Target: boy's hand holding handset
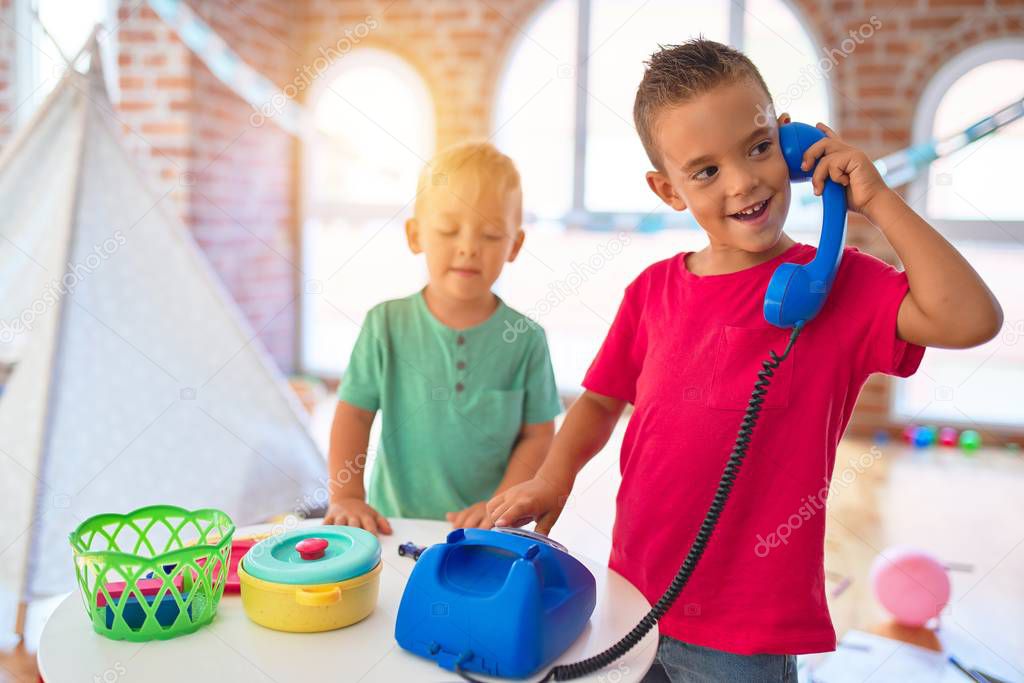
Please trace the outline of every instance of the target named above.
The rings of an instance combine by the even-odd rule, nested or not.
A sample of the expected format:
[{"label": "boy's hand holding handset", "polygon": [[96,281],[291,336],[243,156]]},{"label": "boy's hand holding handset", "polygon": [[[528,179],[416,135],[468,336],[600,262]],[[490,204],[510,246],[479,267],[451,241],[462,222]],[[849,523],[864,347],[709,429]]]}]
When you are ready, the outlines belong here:
[{"label": "boy's hand holding handset", "polygon": [[848,209],[866,215],[871,204],[876,198],[888,192],[893,192],[886,184],[871,159],[861,150],[845,142],[827,125],[820,122],[815,126],[827,136],[809,147],[804,154],[802,168],[807,170],[820,158],[811,180],[815,195],[821,195],[825,182],[829,178],[846,188],[847,203]]}]

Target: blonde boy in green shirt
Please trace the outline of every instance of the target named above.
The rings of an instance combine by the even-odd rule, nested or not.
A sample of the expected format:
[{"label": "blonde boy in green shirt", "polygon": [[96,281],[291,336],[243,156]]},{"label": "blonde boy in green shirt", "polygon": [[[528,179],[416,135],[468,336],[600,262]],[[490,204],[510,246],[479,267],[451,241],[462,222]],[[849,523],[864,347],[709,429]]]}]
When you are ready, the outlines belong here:
[{"label": "blonde boy in green shirt", "polygon": [[[429,278],[426,286],[411,296],[379,304],[368,313],[340,386],[328,458],[330,502],[324,523],[355,526],[390,535],[389,516],[446,519],[455,527],[490,526],[485,503],[490,497],[532,477],[548,451],[554,432],[553,420],[561,411],[544,332],[538,325],[506,305],[491,289],[506,262],[514,262],[524,241],[520,179],[512,161],[488,143],[464,143],[441,152],[424,169],[419,178],[414,216],[406,222],[407,241],[413,253],[425,253]],[[367,496],[362,479],[371,426],[378,409],[383,414],[382,434]]]}]

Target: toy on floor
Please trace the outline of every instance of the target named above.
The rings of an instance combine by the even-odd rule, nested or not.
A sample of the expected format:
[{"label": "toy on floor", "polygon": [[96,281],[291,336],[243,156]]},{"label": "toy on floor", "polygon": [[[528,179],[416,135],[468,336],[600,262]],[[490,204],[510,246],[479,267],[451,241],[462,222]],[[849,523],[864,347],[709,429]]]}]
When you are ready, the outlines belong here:
[{"label": "toy on floor", "polygon": [[936,431],[934,426],[920,426],[915,428],[913,436],[913,442],[914,446],[921,448],[930,446],[936,441]]},{"label": "toy on floor", "polygon": [[517,529],[457,529],[448,534],[447,541],[427,548],[416,563],[401,599],[394,636],[402,648],[434,660],[443,668],[454,671],[473,671],[489,675],[518,678],[528,676],[547,664],[572,644],[587,625],[596,603],[596,581],[588,569],[565,551],[564,547],[541,535]]},{"label": "toy on floor", "polygon": [[972,454],[979,449],[982,444],[981,436],[976,430],[965,430],[960,434],[959,441],[959,447],[967,454]]},{"label": "toy on floor", "polygon": [[381,568],[381,549],[376,537],[366,530],[346,526],[325,525],[296,529],[262,540],[245,553],[237,568],[244,611],[253,622],[272,629],[295,632],[320,632],[344,627],[364,619],[374,610],[378,597]]},{"label": "toy on floor", "polygon": [[915,440],[915,436],[918,426],[913,424],[909,424],[905,426],[902,434],[904,442],[909,444],[913,444]]},{"label": "toy on floor", "polygon": [[888,549],[876,558],[870,571],[870,580],[875,596],[899,625],[920,627],[939,615],[950,599],[951,586],[946,567],[933,556],[925,551],[907,546],[897,546]]},{"label": "toy on floor", "polygon": [[956,429],[949,427],[943,427],[939,432],[939,441],[942,446],[956,446],[958,439],[958,433]]},{"label": "toy on floor", "polygon": [[827,579],[837,584],[829,590],[829,597],[835,599],[842,595],[852,584],[853,578],[843,575],[833,571],[826,570],[825,574]]}]

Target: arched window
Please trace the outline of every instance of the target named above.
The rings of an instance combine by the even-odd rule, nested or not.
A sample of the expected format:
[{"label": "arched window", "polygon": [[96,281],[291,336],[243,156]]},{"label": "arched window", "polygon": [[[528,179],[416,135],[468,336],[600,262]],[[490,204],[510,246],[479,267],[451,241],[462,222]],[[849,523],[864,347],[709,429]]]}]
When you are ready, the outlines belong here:
[{"label": "arched window", "polygon": [[[1013,398],[1024,383],[1024,292],[1019,269],[1024,260],[1024,211],[1018,199],[1017,163],[1024,151],[1024,120],[1019,120],[976,142],[931,164],[928,173],[913,183],[907,197],[919,212],[950,239],[985,280],[1004,309],[1005,324],[1002,333],[987,344],[968,350],[928,349],[919,373],[898,385],[893,398],[893,414],[908,421],[945,423],[977,429],[994,427],[1019,429],[1024,422],[1024,403]],[[988,42],[957,55],[935,74],[924,90],[915,117],[913,136],[915,144],[948,137],[1024,96],[1024,40]]]},{"label": "arched window", "polygon": [[[493,124],[497,144],[517,161],[524,176],[524,196],[529,213],[544,219],[566,220],[589,228],[600,222],[598,214],[627,214],[670,213],[648,189],[643,175],[650,167],[632,123],[632,102],[647,59],[660,45],[678,43],[698,35],[737,46],[748,54],[762,72],[778,109],[810,123],[829,120],[828,68],[821,68],[827,53],[818,51],[798,18],[782,0],[747,0],[743,2],[680,3],[676,0],[651,0],[639,6],[610,0],[553,0],[540,10],[514,46],[498,93]],[[802,215],[801,202],[794,200],[794,210]]]},{"label": "arched window", "polygon": [[[1015,195],[1018,190],[1014,161],[1024,155],[1024,119],[1018,119],[991,136],[932,163],[927,176],[915,184],[916,195],[923,195],[925,202],[918,204],[932,220],[982,222],[985,233],[1000,239],[992,230],[991,221],[1024,222],[1024,209]],[[915,139],[922,142],[932,138],[941,140],[961,132],[974,123],[1024,96],[1024,41],[977,47],[949,65],[957,70],[945,69],[937,74],[922,99],[917,115]],[[978,232],[975,228],[968,233],[976,237]]]},{"label": "arched window", "polygon": [[411,216],[418,174],[434,150],[434,105],[425,82],[409,64],[393,54],[373,48],[363,48],[346,55],[314,84],[307,100],[314,122],[303,144],[303,304],[302,365],[305,370],[335,376],[343,370],[367,310],[383,300],[408,295],[424,283],[424,265],[409,252],[405,242],[404,220]]},{"label": "arched window", "polygon": [[[511,304],[536,318],[546,329],[558,383],[566,391],[575,391],[611,322],[625,286],[649,264],[686,249],[699,248],[706,240],[688,216],[665,208],[646,185],[644,173],[651,168],[632,123],[632,104],[647,58],[662,44],[676,44],[699,34],[743,49],[761,70],[778,109],[804,122],[830,121],[827,53],[818,50],[795,14],[784,0],[721,0],[705,3],[653,0],[643,3],[624,3],[613,0],[551,0],[523,28],[510,53],[497,93],[492,128],[497,145],[514,159],[521,170],[528,231],[522,257],[505,269],[499,289]],[[787,227],[792,232],[820,229],[820,202],[802,202],[803,197],[812,195],[808,184],[795,186]],[[689,230],[666,230],[662,227],[685,227]]]}]

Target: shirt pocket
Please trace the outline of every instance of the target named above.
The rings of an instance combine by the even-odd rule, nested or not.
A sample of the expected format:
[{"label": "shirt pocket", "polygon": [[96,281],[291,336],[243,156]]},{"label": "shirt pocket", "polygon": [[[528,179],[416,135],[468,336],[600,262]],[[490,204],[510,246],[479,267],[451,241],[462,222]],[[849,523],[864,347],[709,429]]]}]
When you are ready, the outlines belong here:
[{"label": "shirt pocket", "polygon": [[[707,407],[714,409],[735,410],[746,410],[763,362],[770,358],[770,350],[781,354],[788,342],[790,332],[776,328],[748,328],[724,326],[720,336],[710,389],[707,399]],[[767,409],[788,407],[795,361],[795,347],[787,359],[774,370],[765,394],[762,406]]]},{"label": "shirt pocket", "polygon": [[506,390],[486,389],[481,391],[464,416],[472,423],[477,440],[482,442],[483,447],[509,453],[522,428],[525,390],[521,389]]}]

